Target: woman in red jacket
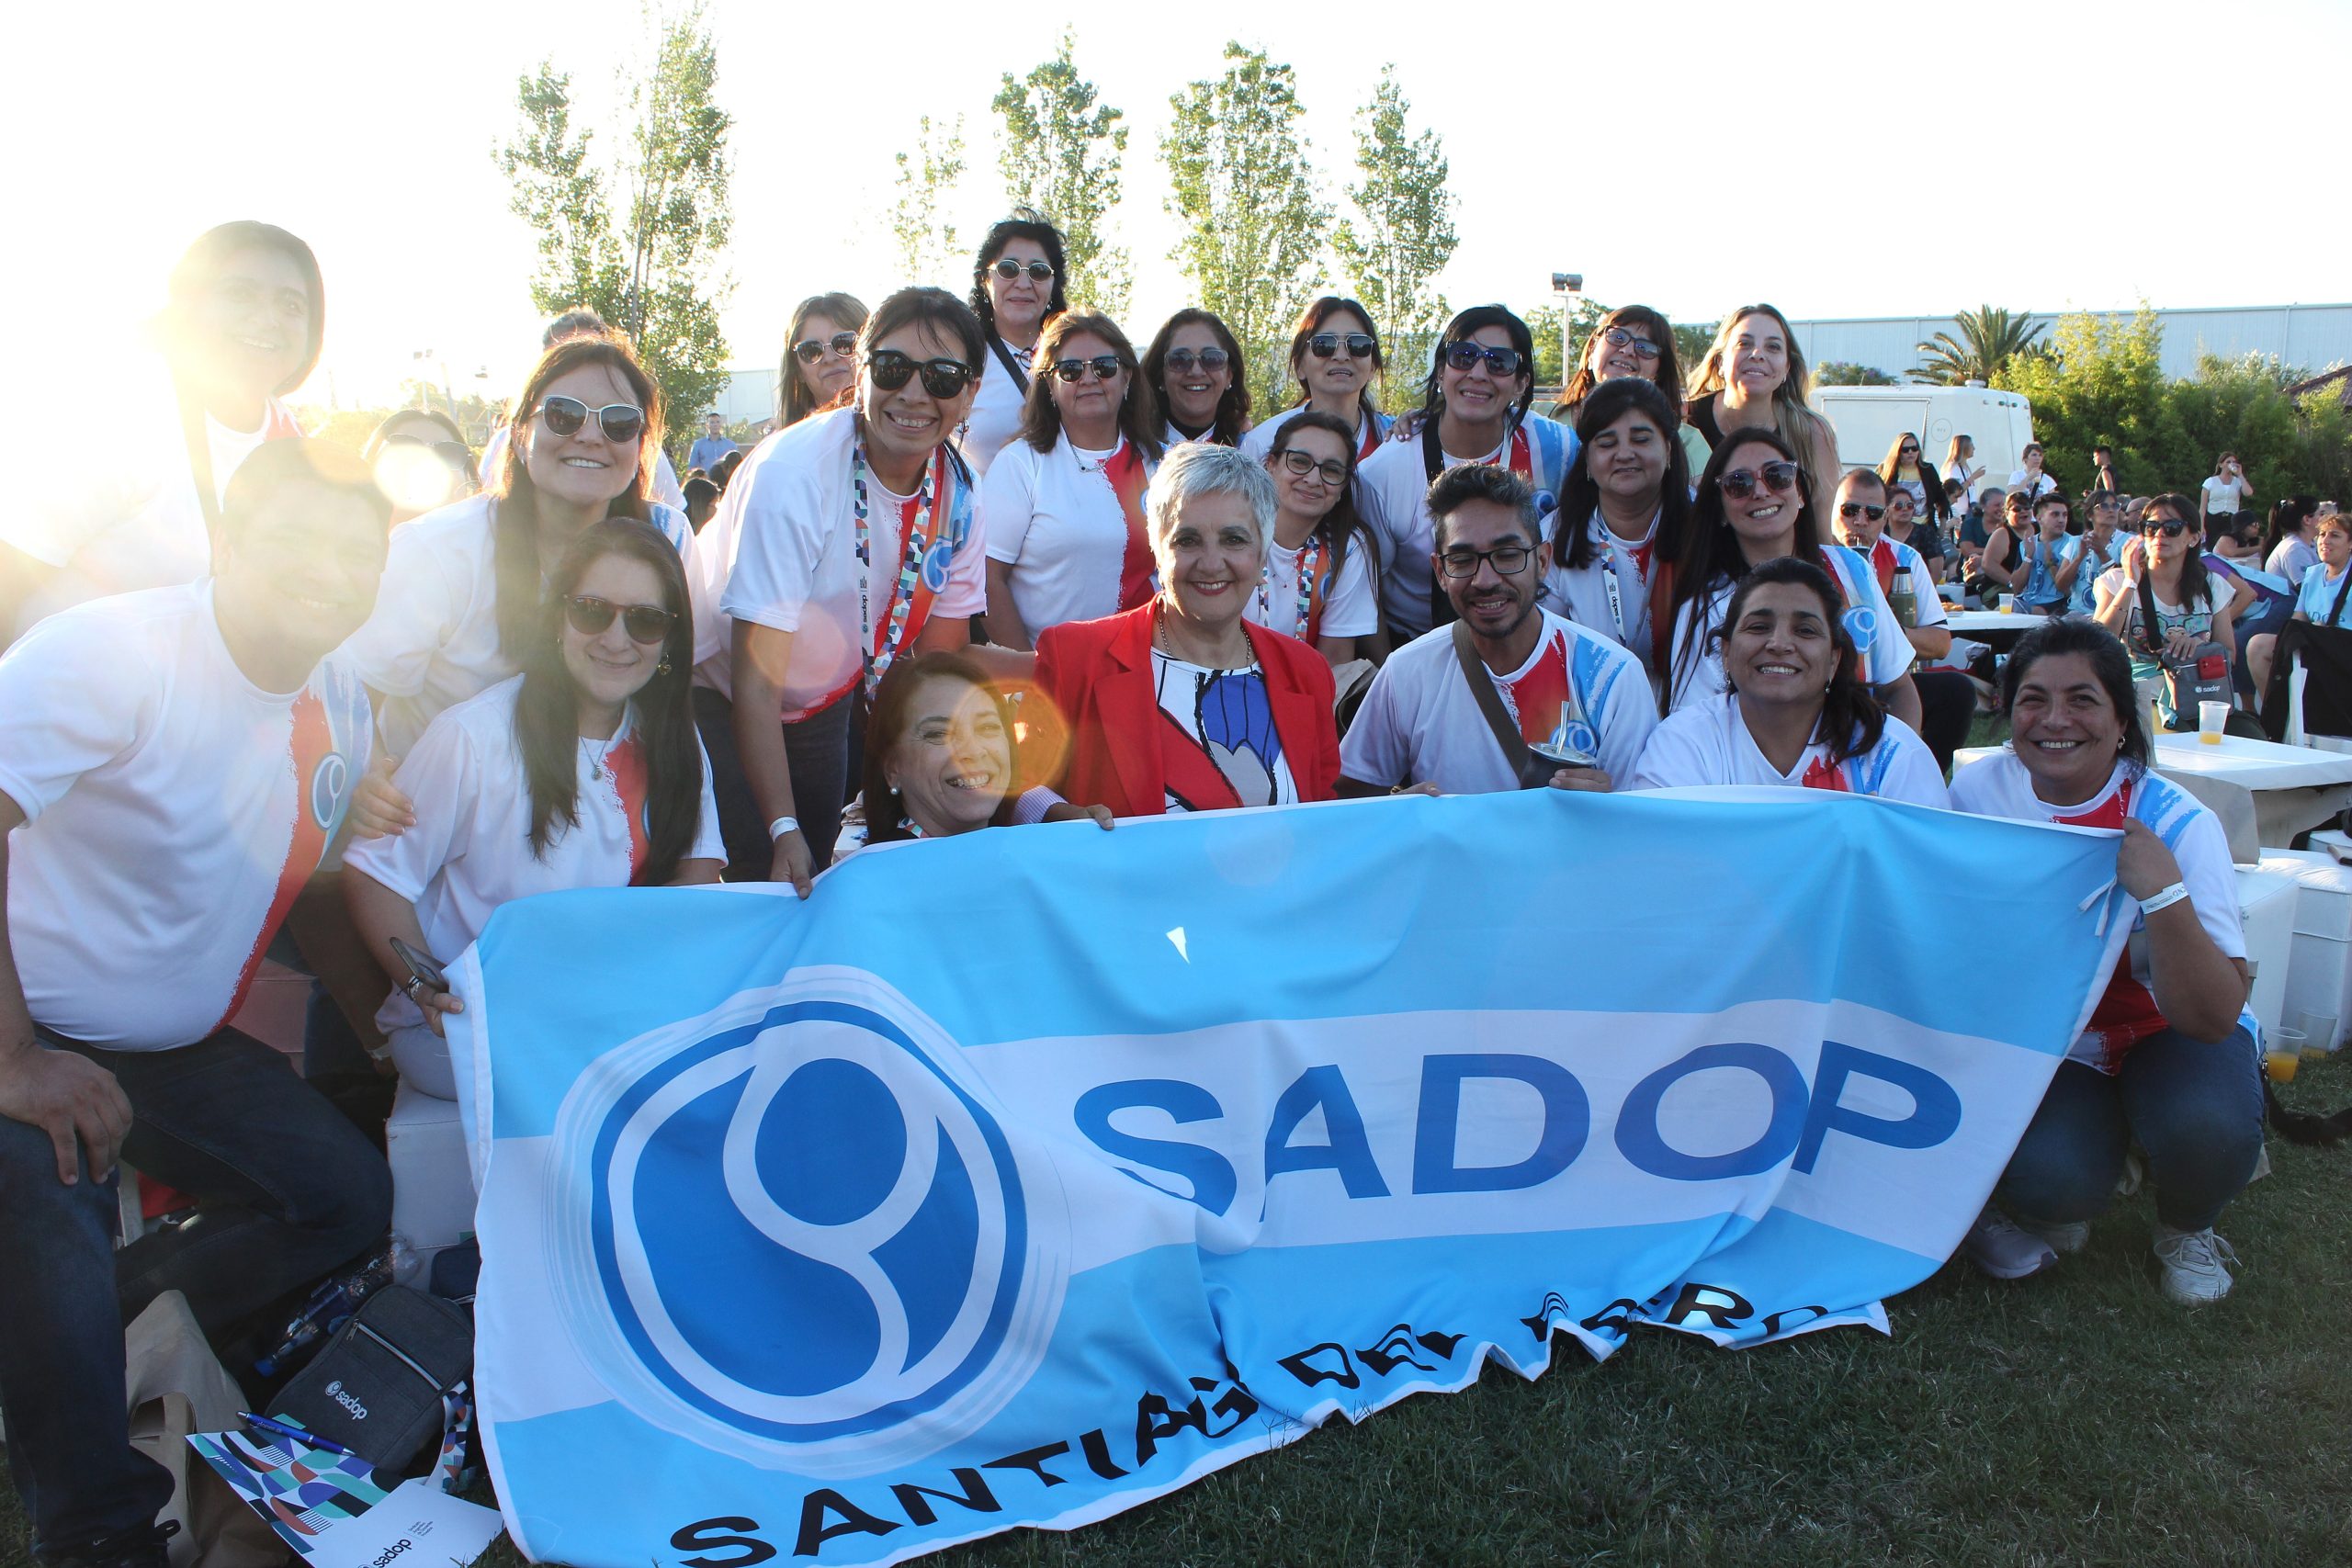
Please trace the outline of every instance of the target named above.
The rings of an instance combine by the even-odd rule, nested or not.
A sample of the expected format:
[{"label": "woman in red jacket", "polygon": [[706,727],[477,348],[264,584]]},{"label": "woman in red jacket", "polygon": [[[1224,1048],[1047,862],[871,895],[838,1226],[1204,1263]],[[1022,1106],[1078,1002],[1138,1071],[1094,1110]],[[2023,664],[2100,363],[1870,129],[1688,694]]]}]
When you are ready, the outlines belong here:
[{"label": "woman in red jacket", "polygon": [[1171,452],[1152,479],[1147,517],[1159,589],[1152,599],[1130,612],[1052,627],[1038,638],[1036,682],[1070,730],[1061,791],[1075,805],[1103,805],[1121,817],[1330,799],[1340,767],[1330,667],[1312,647],[1244,620],[1243,608],[1259,585],[1277,500],[1264,467],[1229,447],[1189,444]]}]

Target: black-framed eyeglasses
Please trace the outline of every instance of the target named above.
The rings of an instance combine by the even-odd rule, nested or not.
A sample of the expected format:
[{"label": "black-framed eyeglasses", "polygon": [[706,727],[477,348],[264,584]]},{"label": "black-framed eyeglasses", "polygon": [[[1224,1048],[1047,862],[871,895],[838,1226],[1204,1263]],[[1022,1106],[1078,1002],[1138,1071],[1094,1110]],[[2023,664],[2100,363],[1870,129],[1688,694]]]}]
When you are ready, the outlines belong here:
[{"label": "black-framed eyeglasses", "polygon": [[1197,351],[1183,348],[1169,350],[1163,361],[1168,369],[1181,375],[1191,372],[1195,367],[1212,372],[1224,368],[1229,362],[1229,357],[1224,348],[1213,346]]},{"label": "black-framed eyeglasses", "polygon": [[1329,359],[1334,357],[1343,346],[1350,357],[1359,359],[1371,358],[1376,351],[1376,340],[1369,333],[1319,333],[1309,336],[1307,349],[1317,358]]},{"label": "black-framed eyeglasses", "polygon": [[792,353],[803,365],[813,365],[828,351],[844,358],[850,357],[856,348],[857,335],[854,332],[844,331],[836,333],[828,339],[809,338],[795,344]]},{"label": "black-framed eyeglasses", "polygon": [[1857,502],[1843,502],[1838,505],[1839,518],[1844,521],[1852,522],[1858,516],[1865,516],[1871,521],[1876,522],[1883,518],[1887,507]]},{"label": "black-framed eyeglasses", "polygon": [[536,415],[551,434],[564,438],[581,432],[592,413],[596,419],[605,439],[619,446],[636,441],[646,428],[645,410],[632,403],[616,403],[591,410],[583,401],[562,395],[542,397]]},{"label": "black-framed eyeglasses", "polygon": [[1468,340],[1459,340],[1446,344],[1444,351],[1444,362],[1457,371],[1467,372],[1483,359],[1496,376],[1514,377],[1525,362],[1515,349],[1486,345]]},{"label": "black-framed eyeglasses", "polygon": [[1515,576],[1525,569],[1533,553],[1526,544],[1514,542],[1481,551],[1464,547],[1450,547],[1440,556],[1440,563],[1445,577],[1461,581],[1475,577],[1481,563],[1491,564],[1498,575],[1506,577]]},{"label": "black-framed eyeglasses", "polygon": [[677,617],[669,610],[657,605],[619,605],[595,595],[574,595],[565,601],[565,617],[573,630],[584,637],[598,637],[610,627],[617,615],[628,638],[639,646],[655,646],[664,641]]},{"label": "black-framed eyeglasses", "polygon": [[1640,360],[1654,362],[1661,357],[1661,350],[1658,345],[1645,339],[1640,338],[1625,329],[1611,327],[1602,334],[1605,342],[1612,348],[1631,350]]},{"label": "black-framed eyeglasses", "polygon": [[1007,257],[1001,257],[993,264],[992,271],[1001,278],[1011,280],[1025,273],[1032,281],[1043,284],[1049,281],[1055,275],[1055,269],[1043,260],[1032,260],[1024,265]]},{"label": "black-framed eyeglasses", "polygon": [[889,392],[901,389],[920,371],[924,390],[935,399],[946,400],[958,396],[980,376],[978,368],[953,359],[942,358],[920,362],[899,351],[883,349],[870,352],[865,360],[867,375],[876,387]]},{"label": "black-framed eyeglasses", "polygon": [[1346,482],[1349,476],[1348,465],[1338,459],[1317,460],[1301,449],[1283,448],[1273,455],[1280,457],[1290,472],[1302,476],[1317,472],[1328,486],[1335,488]]},{"label": "black-framed eyeglasses", "polygon": [[1732,470],[1721,476],[1717,482],[1723,493],[1736,499],[1745,499],[1753,495],[1760,484],[1774,493],[1786,493],[1794,487],[1799,471],[1797,464],[1784,459],[1765,463],[1757,470],[1742,468]]},{"label": "black-framed eyeglasses", "polygon": [[1121,359],[1115,355],[1104,355],[1087,359],[1076,358],[1058,360],[1052,367],[1054,374],[1066,383],[1077,383],[1091,367],[1097,381],[1107,381],[1117,376],[1125,367]]}]

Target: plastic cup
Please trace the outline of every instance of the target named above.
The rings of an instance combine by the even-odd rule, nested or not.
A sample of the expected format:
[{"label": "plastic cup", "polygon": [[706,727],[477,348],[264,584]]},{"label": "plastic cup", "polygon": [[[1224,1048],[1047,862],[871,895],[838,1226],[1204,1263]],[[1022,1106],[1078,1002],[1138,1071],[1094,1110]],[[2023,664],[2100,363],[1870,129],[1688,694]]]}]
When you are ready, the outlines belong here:
[{"label": "plastic cup", "polygon": [[2011,614],[2015,612],[2016,601],[2014,593],[2005,593],[1998,596],[1998,610],[2004,614]]},{"label": "plastic cup", "polygon": [[2300,1065],[2306,1038],[2301,1030],[2282,1027],[2266,1032],[2264,1043],[2266,1066],[2268,1077],[2275,1083],[2291,1082]]},{"label": "plastic cup", "polygon": [[2218,746],[2222,740],[2230,705],[2221,701],[2201,701],[2199,705],[2199,739],[2201,744]]},{"label": "plastic cup", "polygon": [[2297,1026],[2303,1036],[2301,1051],[2301,1059],[2308,1061],[2323,1060],[2335,1050],[2337,1038],[2338,1019],[2333,1015],[2306,1012],[2298,1017]]}]

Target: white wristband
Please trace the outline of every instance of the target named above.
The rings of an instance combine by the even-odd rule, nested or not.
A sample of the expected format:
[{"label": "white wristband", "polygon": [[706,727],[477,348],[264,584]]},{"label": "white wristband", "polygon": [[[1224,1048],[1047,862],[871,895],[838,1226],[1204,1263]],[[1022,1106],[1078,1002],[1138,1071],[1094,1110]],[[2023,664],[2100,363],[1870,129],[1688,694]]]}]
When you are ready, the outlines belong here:
[{"label": "white wristband", "polygon": [[2188,898],[2190,895],[2182,883],[2177,882],[2162,889],[2156,894],[2139,902],[2143,916],[2151,915]]},{"label": "white wristband", "polygon": [[772,842],[786,832],[798,831],[799,826],[796,818],[787,815],[779,817],[772,821],[768,826],[768,832]]}]

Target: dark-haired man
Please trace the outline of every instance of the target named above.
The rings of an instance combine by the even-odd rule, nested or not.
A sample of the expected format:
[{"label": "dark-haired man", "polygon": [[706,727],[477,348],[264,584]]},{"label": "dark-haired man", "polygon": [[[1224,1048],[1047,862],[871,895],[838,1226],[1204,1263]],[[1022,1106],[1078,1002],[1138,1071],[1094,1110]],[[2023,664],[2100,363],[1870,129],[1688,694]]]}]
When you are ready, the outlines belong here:
[{"label": "dark-haired man", "polygon": [[[384,558],[390,506],[358,459],[322,443],[293,439],[264,445],[228,484],[209,579],[85,603],[48,618],[0,658],[0,887],[6,916],[0,949],[0,1389],[12,1472],[46,1563],[162,1566],[165,1552],[153,1519],[173,1491],[168,1474],[127,1444],[122,1325],[164,1291],[179,1290],[208,1331],[223,1327],[367,1249],[389,1224],[390,1182],[380,1155],[275,1052],[228,1026],[277,928],[341,831],[352,785],[368,761],[369,710],[358,679],[325,658],[368,616]],[[113,1251],[116,1157],[198,1200],[196,1219]]]},{"label": "dark-haired man", "polygon": [[[1657,719],[1647,680],[1636,659],[1615,642],[1543,610],[1535,601],[1549,561],[1530,486],[1498,466],[1467,465],[1444,471],[1428,490],[1435,547],[1428,562],[1463,630],[1442,625],[1396,651],[1383,666],[1342,742],[1340,795],[1365,795],[1409,784],[1449,794],[1504,791],[1539,779],[1554,787],[1604,791],[1631,777]],[[1510,752],[1487,716],[1473,679],[1487,682],[1521,743]],[[1475,670],[1465,668],[1457,637],[1475,654]]]}]

